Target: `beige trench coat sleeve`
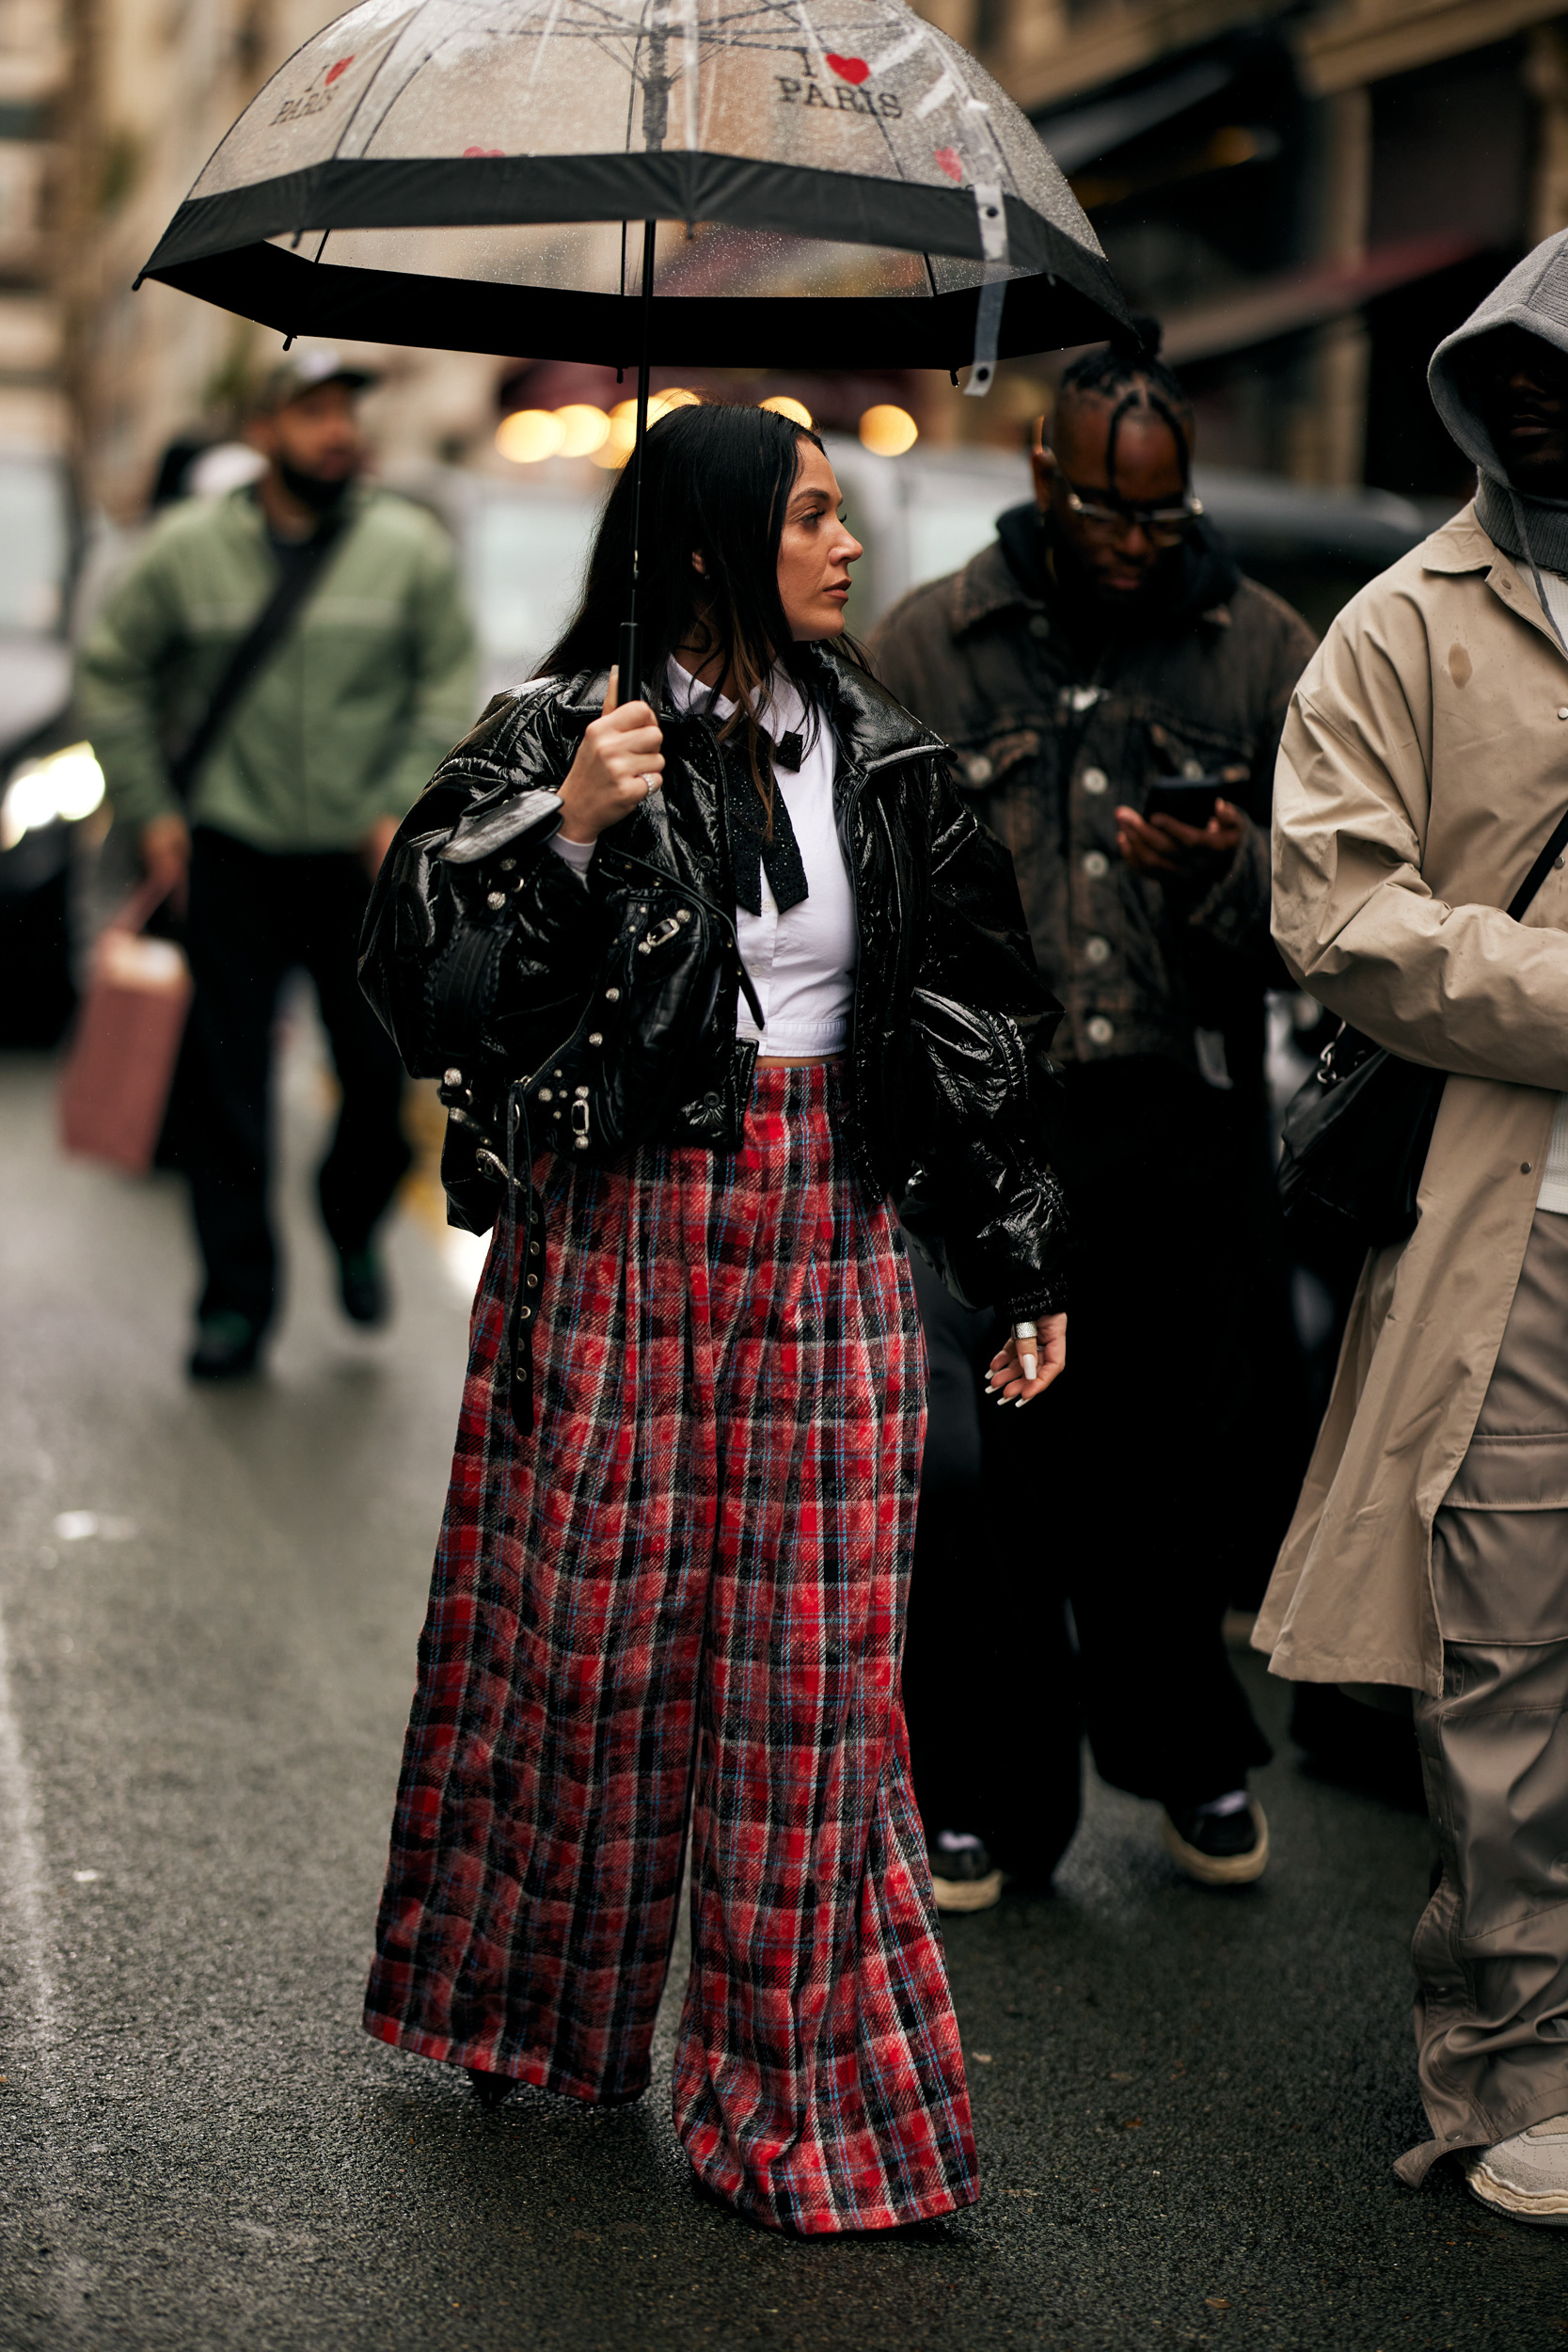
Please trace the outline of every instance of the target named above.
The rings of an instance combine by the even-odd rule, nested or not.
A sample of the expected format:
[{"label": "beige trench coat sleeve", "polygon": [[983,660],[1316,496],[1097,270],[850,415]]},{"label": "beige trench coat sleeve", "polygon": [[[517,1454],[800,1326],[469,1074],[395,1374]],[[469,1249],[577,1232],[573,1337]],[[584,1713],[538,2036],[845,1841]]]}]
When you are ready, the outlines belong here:
[{"label": "beige trench coat sleeve", "polygon": [[[1304,675],[1285,727],[1275,783],[1274,931],[1283,958],[1302,985],[1333,1011],[1405,1058],[1449,1073],[1568,1091],[1568,933],[1525,928],[1495,906],[1448,902],[1422,877],[1430,809],[1433,697],[1426,635],[1397,605],[1387,614],[1366,613],[1329,636]],[[1563,802],[1568,806],[1568,744],[1564,742]]]},{"label": "beige trench coat sleeve", "polygon": [[1532,593],[1466,513],[1369,588],[1340,615],[1304,675],[1284,731],[1275,798],[1275,935],[1290,969],[1316,998],[1401,1056],[1449,1072],[1422,1183],[1416,1233],[1369,1259],[1352,1311],[1332,1399],[1253,1640],[1291,1678],[1442,1687],[1442,1644],[1430,1587],[1431,1523],[1470,1438],[1513,1299],[1558,1094],[1568,1089],[1568,877],[1552,876],[1523,925],[1502,912],[1568,801],[1568,667]]}]

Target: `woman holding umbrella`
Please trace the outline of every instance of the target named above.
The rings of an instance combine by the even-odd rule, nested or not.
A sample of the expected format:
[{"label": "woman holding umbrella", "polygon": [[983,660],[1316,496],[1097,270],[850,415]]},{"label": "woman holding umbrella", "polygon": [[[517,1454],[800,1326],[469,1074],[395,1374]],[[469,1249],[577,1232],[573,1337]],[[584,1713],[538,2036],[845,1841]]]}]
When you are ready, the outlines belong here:
[{"label": "woman holding umbrella", "polygon": [[693,1957],[673,2071],[676,2130],[702,2182],[761,2222],[808,2234],[894,2226],[953,2211],[977,2193],[966,2089],[908,1769],[897,1674],[924,1420],[924,1361],[897,1216],[958,1293],[1013,1326],[990,1370],[1000,1403],[1028,1404],[1065,1359],[1062,1215],[1049,1155],[1051,1002],[1036,977],[1008,858],[951,795],[942,748],[839,646],[855,543],[820,442],[774,413],[703,405],[664,418],[645,443],[639,598],[648,693],[617,705],[612,662],[637,526],[628,477],[609,499],[578,612],[537,680],[494,703],[403,825],[367,919],[363,981],[415,1073],[440,1074],[453,1119],[443,1172],[460,1215],[481,1224],[511,1188],[475,1304],[470,1365],[405,1754],[366,2023],[382,2039],[467,2069],[486,2106],[524,2082],[605,2105],[641,2094],[689,1845]]}]

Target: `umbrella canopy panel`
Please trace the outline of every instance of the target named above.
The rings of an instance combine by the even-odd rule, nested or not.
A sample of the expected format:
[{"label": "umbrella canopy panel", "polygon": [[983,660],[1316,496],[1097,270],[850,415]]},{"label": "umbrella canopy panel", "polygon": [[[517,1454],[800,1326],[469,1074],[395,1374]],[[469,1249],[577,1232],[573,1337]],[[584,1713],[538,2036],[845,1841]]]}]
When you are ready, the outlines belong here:
[{"label": "umbrella canopy panel", "polygon": [[970,358],[981,285],[1005,282],[1000,350],[1026,352],[1095,337],[1126,313],[1092,230],[1033,127],[968,54],[893,0],[369,0],[303,45],[245,111],[213,157],[150,262],[147,273],[291,332],[628,362],[640,350],[641,221],[660,220],[649,356],[673,362],[957,365]]}]

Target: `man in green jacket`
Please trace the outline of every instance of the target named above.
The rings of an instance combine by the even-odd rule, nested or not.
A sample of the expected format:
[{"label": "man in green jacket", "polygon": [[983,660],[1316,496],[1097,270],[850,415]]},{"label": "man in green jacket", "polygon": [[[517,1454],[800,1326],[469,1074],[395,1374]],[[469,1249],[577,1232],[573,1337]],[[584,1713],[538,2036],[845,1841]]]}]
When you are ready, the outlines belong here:
[{"label": "man in green jacket", "polygon": [[[249,432],[268,464],[255,486],[174,509],[109,600],[79,658],[78,698],[119,820],[135,831],[145,868],[185,902],[185,936],[193,975],[191,1136],[185,1153],[206,1279],[188,1370],[198,1380],[249,1374],[276,1306],[276,1248],[267,1213],[271,1035],[280,982],[301,965],[314,981],[343,1094],[335,1136],[318,1179],[322,1215],[338,1257],[342,1307],[358,1323],[378,1324],[388,1306],[374,1231],[410,1158],[400,1122],[401,1065],[356,986],[356,940],[371,881],[399,821],[475,712],[475,642],[450,539],[423,508],[357,482],[365,455],[354,403],[368,378],[325,349],[298,347],[268,376]],[[310,570],[303,604],[231,698],[181,799],[170,774],[170,744],[194,742],[234,655],[293,566]]]}]

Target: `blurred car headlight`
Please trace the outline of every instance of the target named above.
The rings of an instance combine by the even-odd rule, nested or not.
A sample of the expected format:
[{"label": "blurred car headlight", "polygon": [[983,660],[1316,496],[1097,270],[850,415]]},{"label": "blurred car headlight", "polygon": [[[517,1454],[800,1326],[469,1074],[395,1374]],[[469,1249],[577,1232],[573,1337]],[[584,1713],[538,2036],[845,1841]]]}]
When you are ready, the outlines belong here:
[{"label": "blurred car headlight", "polygon": [[13,850],[26,834],[56,821],[78,822],[98,808],[104,796],[104,776],[88,742],[83,741],[61,749],[40,758],[22,763],[14,771],[0,801],[0,850]]}]

